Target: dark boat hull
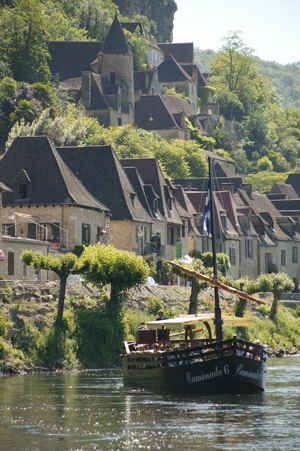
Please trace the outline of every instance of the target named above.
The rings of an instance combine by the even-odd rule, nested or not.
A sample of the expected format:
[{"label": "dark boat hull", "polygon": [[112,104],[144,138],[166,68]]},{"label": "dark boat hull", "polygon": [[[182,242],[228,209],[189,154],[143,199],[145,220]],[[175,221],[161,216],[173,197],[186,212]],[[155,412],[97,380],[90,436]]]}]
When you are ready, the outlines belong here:
[{"label": "dark boat hull", "polygon": [[265,365],[263,361],[248,358],[236,355],[222,357],[217,357],[205,362],[201,362],[179,366],[170,367],[129,369],[125,357],[124,366],[124,377],[125,383],[134,386],[179,393],[192,393],[203,394],[226,393],[252,393],[259,392],[264,390],[264,377]]}]

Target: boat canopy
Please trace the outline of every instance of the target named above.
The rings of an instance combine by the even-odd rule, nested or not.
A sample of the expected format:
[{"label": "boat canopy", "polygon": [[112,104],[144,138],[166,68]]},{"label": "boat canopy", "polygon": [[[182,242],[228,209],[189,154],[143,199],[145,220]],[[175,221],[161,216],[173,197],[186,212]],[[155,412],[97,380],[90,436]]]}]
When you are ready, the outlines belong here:
[{"label": "boat canopy", "polygon": [[[199,314],[194,314],[179,316],[174,318],[159,320],[150,321],[146,323],[147,327],[150,329],[159,329],[164,326],[168,329],[175,329],[186,326],[193,325],[200,322],[207,322],[214,319],[214,314],[209,312],[205,313]],[[230,326],[236,326],[248,325],[251,321],[249,319],[229,316],[224,316],[222,320]]]},{"label": "boat canopy", "polygon": [[159,329],[163,326],[167,327],[168,329],[177,328],[181,326],[193,325],[199,322],[208,321],[214,318],[214,313],[209,313],[198,314],[194,314],[186,315],[168,319],[152,321],[146,323],[149,329]]}]

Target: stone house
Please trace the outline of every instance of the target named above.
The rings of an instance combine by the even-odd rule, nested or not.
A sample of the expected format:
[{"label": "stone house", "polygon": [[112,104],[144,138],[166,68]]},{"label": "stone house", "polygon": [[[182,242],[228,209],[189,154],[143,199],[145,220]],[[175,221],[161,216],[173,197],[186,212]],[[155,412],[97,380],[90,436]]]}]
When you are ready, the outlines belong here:
[{"label": "stone house", "polygon": [[109,241],[110,221],[110,212],[108,208],[93,197],[64,162],[55,147],[47,137],[17,137],[0,162],[0,177],[12,190],[3,194],[2,229],[5,235],[49,242],[52,249],[71,250],[77,245]]},{"label": "stone house", "polygon": [[111,243],[116,247],[120,249],[136,252],[137,254],[144,255],[151,253],[151,243],[153,219],[150,213],[141,201],[114,152],[110,146],[87,146],[85,147],[65,147],[57,148],[58,153],[65,163],[78,178],[87,190],[101,203],[107,205],[111,214],[110,227],[110,233]]},{"label": "stone house", "polygon": [[189,252],[192,246],[191,241],[194,232],[190,224],[192,215],[191,211],[187,211],[188,208],[192,208],[187,200],[188,207],[185,203],[185,195],[179,196],[178,189],[168,180],[164,176],[157,160],[153,158],[135,158],[133,159],[121,159],[120,161],[124,168],[135,168],[137,171],[144,185],[145,194],[154,219],[153,228],[153,237],[159,237],[160,247],[159,255],[168,258],[177,258]]}]

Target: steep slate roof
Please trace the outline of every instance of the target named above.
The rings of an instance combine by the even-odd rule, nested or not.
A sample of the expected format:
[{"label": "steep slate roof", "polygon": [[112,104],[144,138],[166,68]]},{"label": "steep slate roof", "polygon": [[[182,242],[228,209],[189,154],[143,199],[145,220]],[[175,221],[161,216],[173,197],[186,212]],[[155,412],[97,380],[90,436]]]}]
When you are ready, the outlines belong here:
[{"label": "steep slate roof", "polygon": [[299,197],[300,195],[300,173],[290,173],[286,181],[287,184],[292,185],[292,186],[298,195]]},{"label": "steep slate roof", "polygon": [[180,97],[169,95],[162,95],[162,99],[168,110],[170,112],[174,115],[175,114],[179,114],[183,112],[186,116],[192,116],[193,114],[192,107],[190,103],[187,100],[179,98]]},{"label": "steep slate roof", "polygon": [[107,54],[129,54],[130,50],[128,43],[121,25],[117,17],[116,16],[105,39],[103,47],[103,52]]},{"label": "steep slate roof", "polygon": [[93,73],[91,73],[91,100],[90,109],[101,110],[107,110],[109,107],[108,101],[103,93],[100,82],[99,78],[100,77]]},{"label": "steep slate roof", "polygon": [[172,54],[176,60],[180,63],[191,64],[193,64],[194,60],[194,47],[193,43],[159,43],[159,47],[161,48],[165,55],[165,58]]},{"label": "steep slate roof", "polygon": [[95,59],[98,53],[102,52],[104,43],[95,41],[82,41],[78,42],[74,41],[49,41],[50,65],[51,74],[58,74],[60,80],[71,78],[81,77],[81,72],[90,70],[90,65]]},{"label": "steep slate roof", "polygon": [[297,199],[298,195],[294,188],[291,184],[285,183],[274,183],[272,189],[271,188],[271,193],[274,193],[283,195],[285,199]]},{"label": "steep slate roof", "polygon": [[158,66],[158,74],[160,83],[182,82],[187,81],[191,81],[191,78],[187,72],[183,68],[176,60],[172,54],[170,54],[167,59]]},{"label": "steep slate roof", "polygon": [[139,200],[145,209],[151,217],[154,217],[153,213],[148,200],[144,187],[144,183],[135,167],[124,167],[124,169],[129,180],[134,190],[137,195]]},{"label": "steep slate roof", "polygon": [[136,101],[135,116],[135,122],[137,127],[146,129],[147,130],[159,130],[179,128],[176,121],[172,114],[168,109],[160,95],[153,95],[145,96],[143,95],[137,103]]},{"label": "steep slate roof", "polygon": [[[207,191],[208,185],[208,178],[188,178],[186,179],[177,179],[173,180],[174,183],[182,186],[189,191],[193,190],[200,191]],[[218,177],[214,179],[214,185],[217,189],[221,188],[223,184],[232,184],[233,188],[238,188],[242,186],[243,182],[242,178],[239,175],[234,177]]]},{"label": "steep slate roof", "polygon": [[85,147],[61,147],[57,149],[63,159],[85,186],[94,196],[110,208],[113,220],[132,220],[144,222],[152,222],[152,219],[140,202],[122,167],[113,150],[110,146],[89,146]]},{"label": "steep slate roof", "polygon": [[16,192],[4,194],[4,205],[13,204],[72,204],[104,211],[108,211],[108,208],[94,198],[81,183],[64,162],[55,148],[48,138],[43,137],[19,137],[15,139],[11,146],[0,161],[0,179],[10,184],[12,188],[15,183],[23,180],[25,170],[29,178],[28,182],[30,187],[28,191],[28,198],[24,199],[16,199]]},{"label": "steep slate roof", "polygon": [[178,213],[176,209],[176,204],[170,211],[167,205],[167,194],[170,193],[171,194],[169,185],[167,181],[164,177],[160,168],[158,161],[154,158],[139,158],[135,159],[121,159],[120,161],[123,167],[135,167],[138,171],[142,179],[146,185],[152,185],[153,189],[158,196],[158,204],[161,215],[167,219],[169,223],[177,224],[181,224],[182,222]]}]

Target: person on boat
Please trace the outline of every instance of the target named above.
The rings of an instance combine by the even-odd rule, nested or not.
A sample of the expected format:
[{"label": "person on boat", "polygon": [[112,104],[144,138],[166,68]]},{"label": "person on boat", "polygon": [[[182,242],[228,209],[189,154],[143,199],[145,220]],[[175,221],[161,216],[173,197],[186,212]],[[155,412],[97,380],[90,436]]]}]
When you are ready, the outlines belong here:
[{"label": "person on boat", "polygon": [[[157,336],[158,342],[161,348],[164,348],[168,346],[169,342],[169,330],[164,326],[162,326],[162,328],[157,330]],[[158,316],[156,319],[156,321],[160,321],[168,319],[164,314],[162,310],[159,310],[158,315]]]}]

